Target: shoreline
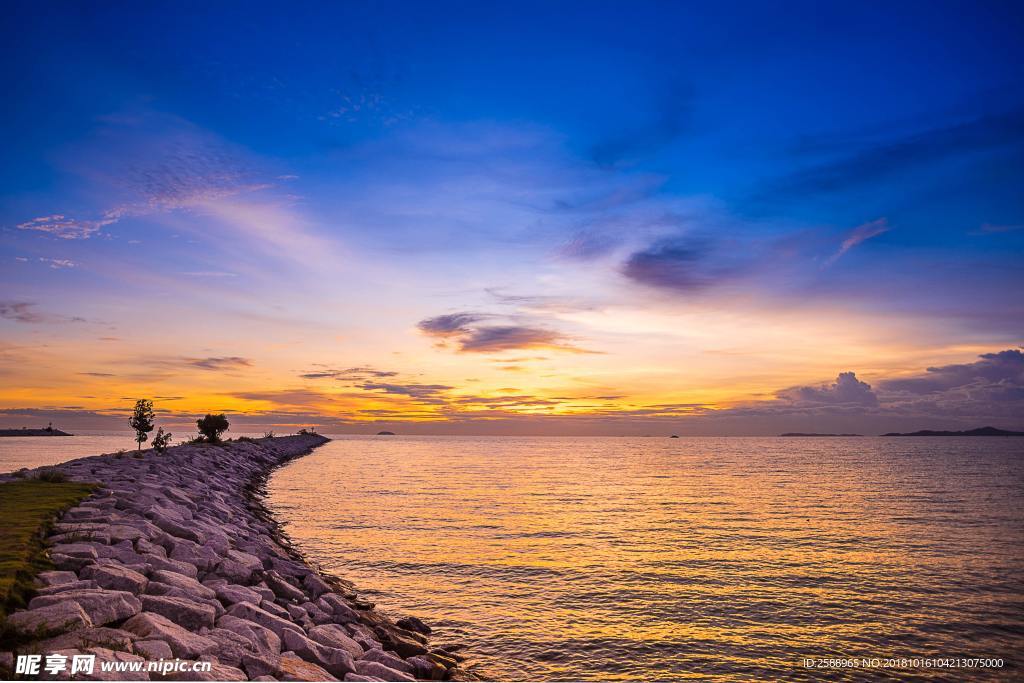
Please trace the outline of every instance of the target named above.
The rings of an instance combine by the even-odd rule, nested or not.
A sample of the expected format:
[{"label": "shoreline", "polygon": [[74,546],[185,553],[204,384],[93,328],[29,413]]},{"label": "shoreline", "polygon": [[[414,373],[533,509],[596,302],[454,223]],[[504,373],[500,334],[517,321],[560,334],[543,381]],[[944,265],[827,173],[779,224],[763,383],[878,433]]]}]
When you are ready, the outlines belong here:
[{"label": "shoreline", "polygon": [[[174,446],[161,455],[152,451],[92,456],[16,474],[0,475],[0,481],[16,480],[46,470],[58,470],[72,480],[99,484],[96,492],[64,513],[53,525],[45,541],[56,570],[39,573],[36,595],[25,608],[12,611],[7,620],[8,646],[0,647],[0,671],[11,669],[18,654],[96,654],[96,661],[134,662],[174,658],[211,662],[211,671],[164,675],[161,680],[472,680],[459,654],[429,644],[430,628],[412,616],[394,621],[360,598],[351,582],[324,572],[298,550],[264,501],[272,472],[330,440],[313,434],[210,444]],[[131,677],[149,679],[146,671]]]}]

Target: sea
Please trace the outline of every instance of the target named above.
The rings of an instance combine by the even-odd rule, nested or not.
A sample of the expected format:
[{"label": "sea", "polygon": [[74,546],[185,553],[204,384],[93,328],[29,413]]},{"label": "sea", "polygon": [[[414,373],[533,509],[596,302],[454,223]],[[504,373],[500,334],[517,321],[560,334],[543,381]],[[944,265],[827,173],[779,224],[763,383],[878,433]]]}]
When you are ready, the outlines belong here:
[{"label": "sea", "polygon": [[[460,647],[467,666],[489,680],[1022,680],[1024,671],[1024,438],[745,438],[598,438],[418,437],[400,436],[341,436],[272,474],[267,501],[301,552],[326,570],[355,583],[360,594],[394,617],[415,615],[433,627],[432,642]],[[133,446],[92,437],[0,439],[0,471]]]}]

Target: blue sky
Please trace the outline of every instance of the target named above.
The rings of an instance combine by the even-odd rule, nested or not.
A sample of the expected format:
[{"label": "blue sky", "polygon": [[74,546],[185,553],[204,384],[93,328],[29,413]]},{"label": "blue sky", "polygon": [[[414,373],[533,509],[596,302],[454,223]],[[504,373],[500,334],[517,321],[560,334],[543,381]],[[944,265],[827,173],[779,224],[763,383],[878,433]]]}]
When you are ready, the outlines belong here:
[{"label": "blue sky", "polygon": [[[1018,3],[619,3],[355,3],[330,5],[13,3],[3,33],[5,163],[0,168],[0,246],[5,372],[16,387],[0,398],[6,409],[114,414],[132,394],[166,395],[168,411],[183,415],[204,405],[277,420],[424,420],[440,430],[499,424],[594,416],[645,431],[652,406],[675,406],[657,419],[690,419],[694,429],[716,431],[710,415],[792,395],[794,386],[829,386],[844,371],[879,384],[1014,348],[1021,344],[1024,183],[1023,11]],[[919,410],[908,416],[871,407],[844,419],[890,427],[892,421],[969,420],[1007,408]],[[402,383],[369,387],[308,378],[314,365],[339,370],[371,367]],[[437,334],[423,322],[460,313],[465,324]],[[500,396],[530,397],[486,411],[459,407],[493,405]],[[193,331],[167,335],[177,321]]]}]

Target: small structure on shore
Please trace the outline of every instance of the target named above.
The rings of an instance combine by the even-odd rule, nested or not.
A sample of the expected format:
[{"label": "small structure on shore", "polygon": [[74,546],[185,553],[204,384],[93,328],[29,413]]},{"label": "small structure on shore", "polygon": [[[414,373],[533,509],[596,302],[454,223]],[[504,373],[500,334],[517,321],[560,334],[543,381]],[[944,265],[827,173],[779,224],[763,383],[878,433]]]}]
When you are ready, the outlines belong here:
[{"label": "small structure on shore", "polygon": [[0,437],[35,436],[72,436],[74,435],[54,428],[51,421],[46,428],[32,429],[27,428],[15,429],[0,429]]}]

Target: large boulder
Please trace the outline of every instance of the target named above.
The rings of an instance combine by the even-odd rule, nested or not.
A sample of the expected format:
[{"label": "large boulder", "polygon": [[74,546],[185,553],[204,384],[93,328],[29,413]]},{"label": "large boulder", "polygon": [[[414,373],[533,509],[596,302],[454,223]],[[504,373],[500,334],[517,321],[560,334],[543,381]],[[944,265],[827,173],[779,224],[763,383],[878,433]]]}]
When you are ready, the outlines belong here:
[{"label": "large boulder", "polygon": [[38,596],[32,599],[28,607],[32,609],[69,601],[77,603],[90,618],[92,625],[100,626],[125,619],[137,614],[141,611],[142,605],[138,598],[129,592],[100,589],[86,589],[65,592],[47,596]]},{"label": "large boulder", "polygon": [[216,596],[221,602],[227,606],[241,602],[248,602],[252,604],[259,604],[262,598],[259,593],[249,588],[224,582],[224,584],[215,586],[214,589]]},{"label": "large boulder", "polygon": [[392,654],[390,654],[378,648],[374,648],[365,652],[360,659],[367,661],[373,661],[384,665],[390,668],[410,674],[414,674],[414,667],[402,659]]},{"label": "large boulder", "polygon": [[211,600],[216,598],[216,592],[212,589],[204,585],[194,578],[183,575],[179,573],[163,570],[156,570],[151,573],[150,578],[153,581],[159,582],[180,588],[187,592],[195,595],[197,599]]},{"label": "large boulder", "polygon": [[175,657],[186,659],[196,659],[202,655],[215,653],[219,646],[216,641],[191,632],[161,615],[147,612],[143,612],[133,617],[123,624],[123,629],[146,639],[154,639],[166,642],[170,647]]},{"label": "large boulder", "polygon": [[84,567],[79,574],[83,579],[89,579],[95,581],[98,586],[108,589],[126,591],[136,594],[143,592],[149,581],[144,575],[122,566],[110,564],[92,565]]},{"label": "large boulder", "polygon": [[35,607],[28,610],[16,612],[7,617],[7,625],[17,633],[31,635],[86,629],[92,626],[92,622],[89,616],[79,604],[73,601],[59,601],[54,603]]},{"label": "large boulder", "polygon": [[324,624],[315,626],[308,630],[308,634],[309,638],[319,643],[330,647],[339,648],[345,650],[355,659],[362,657],[364,650],[355,640],[351,638],[342,626],[335,624]]},{"label": "large boulder", "polygon": [[369,676],[381,681],[415,681],[416,679],[410,674],[393,669],[377,662],[364,660],[357,660],[355,663],[357,673],[365,676]]},{"label": "large boulder", "polygon": [[306,596],[303,592],[294,586],[274,570],[268,570],[264,576],[264,581],[277,597],[293,602],[304,601]]},{"label": "large boulder", "polygon": [[163,595],[142,595],[141,599],[142,607],[145,611],[162,615],[182,626],[191,630],[198,630],[202,628],[212,628],[216,618],[216,612],[212,606],[183,598]]},{"label": "large boulder", "polygon": [[281,674],[279,680],[286,681],[303,681],[308,682],[335,681],[339,680],[323,668],[302,659],[293,653],[287,653],[281,656],[279,663]]},{"label": "large boulder", "polygon": [[231,606],[227,611],[227,615],[233,616],[253,622],[271,630],[282,639],[286,631],[294,631],[304,635],[301,627],[286,619],[274,615],[249,603],[242,602]]},{"label": "large boulder", "polygon": [[131,653],[134,651],[133,642],[134,635],[124,630],[104,627],[92,627],[64,633],[55,637],[35,643],[34,651],[44,653],[55,652],[60,650],[71,649],[83,650],[90,647],[103,646],[109,649]]},{"label": "large boulder", "polygon": [[355,671],[356,669],[352,656],[346,651],[340,648],[329,647],[316,642],[299,633],[289,630],[284,633],[282,640],[283,647],[294,652],[307,661],[311,661],[337,677],[342,677],[347,673]]},{"label": "large boulder", "polygon": [[216,627],[231,631],[247,639],[254,647],[256,652],[267,655],[277,655],[281,653],[281,639],[274,631],[248,620],[229,615],[223,615],[216,623]]}]

